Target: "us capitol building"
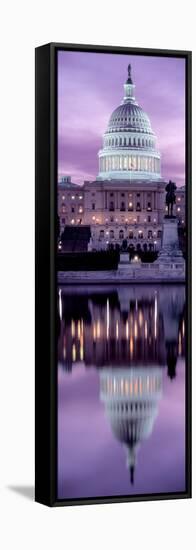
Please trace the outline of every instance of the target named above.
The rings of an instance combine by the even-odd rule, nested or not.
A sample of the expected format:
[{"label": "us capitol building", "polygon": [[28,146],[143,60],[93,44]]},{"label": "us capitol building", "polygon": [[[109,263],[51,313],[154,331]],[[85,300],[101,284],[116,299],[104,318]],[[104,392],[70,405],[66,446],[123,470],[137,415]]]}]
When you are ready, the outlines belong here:
[{"label": "us capitol building", "polygon": [[[125,248],[149,250],[160,250],[165,210],[165,187],[167,182],[161,178],[161,156],[156,147],[156,137],[152,129],[149,117],[138,104],[135,97],[135,86],[132,81],[131,66],[128,64],[128,76],[124,86],[124,96],[121,103],[112,113],[106,131],[103,136],[103,148],[98,152],[99,164],[99,172],[95,181],[84,181],[83,186],[72,183],[70,176],[65,176],[58,182],[58,212],[60,220],[60,228],[61,234],[67,226],[89,226],[91,235],[88,246],[88,250],[104,250],[124,244]],[[173,212],[179,220],[179,224],[183,227],[185,223],[185,188],[181,187],[176,190],[176,204]]]}]

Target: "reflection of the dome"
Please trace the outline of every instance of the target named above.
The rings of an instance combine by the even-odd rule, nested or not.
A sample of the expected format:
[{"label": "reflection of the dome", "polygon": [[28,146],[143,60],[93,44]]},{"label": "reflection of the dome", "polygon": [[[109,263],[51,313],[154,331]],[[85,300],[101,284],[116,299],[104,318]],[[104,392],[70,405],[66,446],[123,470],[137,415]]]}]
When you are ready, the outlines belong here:
[{"label": "reflection of the dome", "polygon": [[149,438],[152,432],[155,420],[158,413],[158,404],[162,394],[162,370],[158,367],[147,368],[135,367],[128,369],[116,369],[114,370],[105,368],[100,371],[100,399],[104,402],[106,414],[115,438],[121,442],[126,448],[127,461],[127,466],[130,472],[130,480],[133,485],[134,482],[134,473],[137,460],[137,452],[142,441]]},{"label": "reflection of the dome", "polygon": [[141,286],[131,288],[124,286],[116,289],[105,287],[101,289],[96,288],[77,290],[69,288],[59,290],[59,306],[60,328],[58,351],[59,361],[67,370],[71,370],[74,363],[81,361],[87,366],[103,367],[104,366],[121,367],[135,365],[140,366],[167,365],[170,378],[175,377],[175,368],[178,355],[184,355],[184,299],[184,286],[173,287],[172,285],[166,288],[162,286],[155,288]]}]

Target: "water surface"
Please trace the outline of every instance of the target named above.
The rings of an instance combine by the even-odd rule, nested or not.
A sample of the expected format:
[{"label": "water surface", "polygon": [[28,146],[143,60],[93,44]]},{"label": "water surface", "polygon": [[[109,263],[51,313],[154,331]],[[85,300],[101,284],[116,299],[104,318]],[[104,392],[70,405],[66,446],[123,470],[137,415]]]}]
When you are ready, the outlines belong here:
[{"label": "water surface", "polygon": [[107,286],[97,287],[91,285],[78,288],[74,287],[59,287],[58,391],[58,499],[174,492],[185,491],[185,326],[184,322],[185,306],[185,290],[183,285],[167,285]]}]

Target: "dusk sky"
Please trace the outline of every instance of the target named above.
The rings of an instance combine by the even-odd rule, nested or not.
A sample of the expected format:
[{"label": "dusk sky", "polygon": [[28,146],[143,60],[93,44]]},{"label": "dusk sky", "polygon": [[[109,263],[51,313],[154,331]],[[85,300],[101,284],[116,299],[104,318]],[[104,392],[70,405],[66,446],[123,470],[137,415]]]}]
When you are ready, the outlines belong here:
[{"label": "dusk sky", "polygon": [[136,100],[150,118],[152,128],[157,137],[157,147],[161,153],[162,177],[173,180],[179,185],[183,185],[185,181],[185,59],[159,57],[95,53],[60,51],[58,55],[58,169],[59,175],[71,175],[73,183],[81,183],[85,180],[94,180],[98,173],[98,151],[102,146],[102,138],[113,110],[121,103],[123,96],[123,85],[127,77],[127,65],[131,62],[133,82],[136,86],[135,92]]}]

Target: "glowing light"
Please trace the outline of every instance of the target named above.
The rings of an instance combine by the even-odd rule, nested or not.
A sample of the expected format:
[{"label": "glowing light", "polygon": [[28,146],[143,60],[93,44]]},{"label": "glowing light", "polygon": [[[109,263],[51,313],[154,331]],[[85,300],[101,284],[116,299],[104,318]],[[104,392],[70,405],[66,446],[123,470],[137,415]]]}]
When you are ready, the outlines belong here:
[{"label": "glowing light", "polygon": [[63,290],[59,289],[59,313],[60,319],[62,322],[62,291]]},{"label": "glowing light", "polygon": [[147,321],[145,321],[144,330],[145,339],[147,339],[148,332],[148,328]]},{"label": "glowing light", "polygon": [[129,207],[132,207],[133,205],[133,203],[131,202],[129,202]]},{"label": "glowing light", "polygon": [[93,216],[92,218],[93,222],[95,220],[95,216]]},{"label": "glowing light", "polygon": [[71,199],[74,200],[75,199],[75,195],[72,195]]},{"label": "glowing light", "polygon": [[75,337],[75,323],[73,319],[71,321],[71,336],[74,337]]},{"label": "glowing light", "polygon": [[78,338],[80,338],[81,332],[81,327],[80,320],[78,320]]},{"label": "glowing light", "polygon": [[131,358],[133,355],[134,343],[133,342],[133,338],[131,335],[130,340],[130,350]]},{"label": "glowing light", "polygon": [[143,315],[141,310],[139,310],[139,326],[142,327],[143,321]]},{"label": "glowing light", "polygon": [[118,340],[119,336],[119,323],[120,322],[116,321],[116,337]]},{"label": "glowing light", "polygon": [[154,310],[154,330],[155,340],[157,336],[157,297],[155,294]]},{"label": "glowing light", "polygon": [[84,351],[83,344],[80,344],[80,360],[83,361],[84,357]]},{"label": "glowing light", "polygon": [[181,208],[179,207],[178,206],[177,211],[180,212]]},{"label": "glowing light", "polygon": [[182,325],[182,335],[184,338],[185,332],[185,323],[183,318]]},{"label": "glowing light", "polygon": [[129,335],[129,328],[128,319],[126,322],[126,338],[128,341]]},{"label": "glowing light", "polygon": [[96,338],[96,325],[97,324],[93,323],[93,339],[95,342]]},{"label": "glowing light", "polygon": [[72,359],[74,363],[76,360],[76,346],[74,343],[72,346]]},{"label": "glowing light", "polygon": [[100,322],[98,319],[97,324],[97,337],[99,340],[100,336]]},{"label": "glowing light", "polygon": [[109,331],[110,323],[109,308],[109,299],[107,299],[106,308],[106,334],[108,340],[109,337]]},{"label": "glowing light", "polygon": [[138,336],[138,329],[137,322],[135,319],[134,326],[134,336],[136,340]]},{"label": "glowing light", "polygon": [[71,224],[74,224],[75,222],[75,220],[73,218],[71,221]]},{"label": "glowing light", "polygon": [[81,196],[80,194],[79,199],[82,200],[83,198],[82,194]]}]

